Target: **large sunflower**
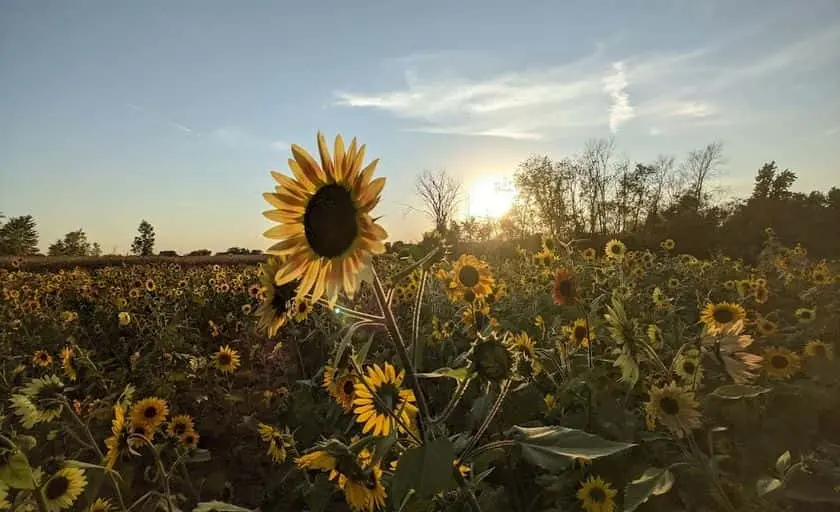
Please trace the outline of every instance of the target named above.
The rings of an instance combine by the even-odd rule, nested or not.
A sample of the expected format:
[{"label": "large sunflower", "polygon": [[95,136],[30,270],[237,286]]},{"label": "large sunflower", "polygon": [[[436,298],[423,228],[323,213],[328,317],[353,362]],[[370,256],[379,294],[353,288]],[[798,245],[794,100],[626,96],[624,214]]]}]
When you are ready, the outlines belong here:
[{"label": "large sunflower", "polygon": [[801,366],[800,356],[788,349],[783,347],[767,347],[764,351],[763,359],[765,372],[768,378],[775,380],[785,380],[790,378],[798,372]]},{"label": "large sunflower", "polygon": [[715,334],[719,333],[726,327],[736,322],[744,320],[745,316],[745,310],[740,304],[723,302],[721,303],[710,303],[705,306],[700,315],[700,321],[706,325],[707,331],[711,334]]},{"label": "large sunflower", "polygon": [[558,269],[555,275],[552,288],[552,295],[554,304],[559,305],[571,304],[576,302],[576,285],[574,277],[566,269]]},{"label": "large sunflower", "polygon": [[410,427],[417,412],[414,393],[409,389],[404,390],[400,388],[405,375],[404,369],[397,373],[392,365],[385,362],[381,368],[377,363],[368,368],[366,374],[360,378],[364,381],[355,385],[354,412],[357,416],[356,421],[363,424],[363,434],[371,432],[376,436],[387,436],[395,427],[403,431],[403,426],[399,425],[393,416],[397,416],[405,427]]},{"label": "large sunflower", "polygon": [[133,407],[131,412],[132,424],[146,426],[150,432],[154,432],[165,420],[169,412],[168,406],[165,400],[155,397],[150,397],[138,401]]},{"label": "large sunflower", "polygon": [[31,429],[38,423],[44,423],[53,421],[60,415],[63,409],[62,403],[63,399],[63,383],[56,375],[50,375],[33,379],[23,387],[20,393],[13,395],[10,400],[13,412],[19,417],[24,428]]},{"label": "large sunflower", "polygon": [[645,409],[651,424],[655,424],[657,420],[679,437],[683,437],[695,429],[700,427],[700,413],[698,409],[699,403],[695,400],[694,393],[672,383],[662,387],[652,386],[649,393],[650,399],[645,404]]},{"label": "large sunflower", "polygon": [[45,505],[48,512],[52,512],[70,508],[76,500],[82,493],[87,484],[87,480],[82,469],[70,467],[66,467],[56,472],[42,487],[40,491]]},{"label": "large sunflower", "polygon": [[287,255],[288,259],[275,275],[275,283],[279,286],[299,279],[303,280],[297,292],[298,299],[311,293],[311,300],[316,301],[325,294],[333,304],[342,288],[347,295],[352,296],[358,287],[357,276],[371,254],[380,254],[385,252],[383,241],[388,237],[386,232],[369,214],[379,202],[386,178],[371,179],[379,160],[374,161],[362,170],[365,146],[358,147],[354,138],[346,152],[341,135],[336,137],[333,157],[329,152],[324,136],[319,132],[317,139],[321,161],[320,165],[300,146],[292,145],[293,158],[287,161],[295,177],[289,177],[273,170],[272,175],[279,184],[274,193],[265,193],[264,198],[276,209],[263,212],[267,218],[280,224],[264,232],[267,238],[281,240],[268,250],[268,254]]},{"label": "large sunflower", "polygon": [[600,477],[590,476],[586,482],[581,482],[581,486],[577,493],[577,497],[586,512],[613,512],[615,508],[614,497],[618,494],[616,490],[612,489],[609,483]]},{"label": "large sunflower", "polygon": [[269,257],[266,263],[262,264],[260,268],[260,278],[262,289],[265,296],[254,314],[258,317],[258,329],[265,332],[269,337],[273,337],[286,323],[293,313],[292,307],[299,282],[295,280],[279,285],[275,285],[275,277],[280,269],[285,263],[285,258]]},{"label": "large sunflower", "polygon": [[217,369],[224,373],[232,373],[240,366],[240,357],[237,351],[233,349],[228,345],[225,345],[220,347],[218,351],[214,355],[214,363]]},{"label": "large sunflower", "polygon": [[449,285],[449,287],[455,290],[458,294],[469,302],[479,299],[491,293],[494,282],[494,279],[487,263],[469,254],[463,254],[454,264]]}]

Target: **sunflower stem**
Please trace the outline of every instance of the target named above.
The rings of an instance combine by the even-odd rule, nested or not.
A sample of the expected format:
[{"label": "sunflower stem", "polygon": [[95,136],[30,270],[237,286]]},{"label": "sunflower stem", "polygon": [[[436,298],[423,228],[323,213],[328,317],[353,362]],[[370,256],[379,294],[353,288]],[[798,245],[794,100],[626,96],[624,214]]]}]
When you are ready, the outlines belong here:
[{"label": "sunflower stem", "polygon": [[[374,322],[382,322],[383,317],[374,315],[336,304],[332,307],[340,312],[358,320],[366,320]],[[319,298],[318,303],[328,308],[330,308],[329,301]]]},{"label": "sunflower stem", "polygon": [[500,449],[515,446],[516,442],[512,440],[501,440],[488,443],[474,449],[470,455],[470,459],[473,460],[477,457],[482,454],[496,449]]},{"label": "sunflower stem", "polygon": [[399,271],[390,277],[389,280],[392,283],[396,283],[413,272],[417,268],[423,265],[435,257],[439,253],[441,249],[440,247],[436,247],[426,254],[423,258]]},{"label": "sunflower stem", "polygon": [[459,382],[455,392],[449,402],[441,413],[441,414],[434,418],[430,418],[430,424],[437,424],[445,422],[460,401],[472,380],[470,377]]},{"label": "sunflower stem", "polygon": [[496,415],[501,407],[502,403],[506,397],[512,381],[508,379],[501,384],[499,393],[491,409],[488,413],[485,419],[469,442],[466,448],[463,450],[460,458],[463,459],[469,457],[472,450],[489,427],[493,419]]},{"label": "sunflower stem", "polygon": [[453,465],[453,471],[455,479],[466,498],[473,512],[482,512],[482,508],[469,484],[460,472],[459,468],[455,465]]},{"label": "sunflower stem", "polygon": [[409,384],[414,391],[421,417],[421,421],[418,421],[418,426],[422,439],[425,439],[425,424],[431,416],[413,364],[406,347],[392,310],[387,306],[387,297],[380,280],[375,269],[372,265],[373,284],[375,295],[384,319],[384,324],[386,329],[404,368],[407,373]]}]

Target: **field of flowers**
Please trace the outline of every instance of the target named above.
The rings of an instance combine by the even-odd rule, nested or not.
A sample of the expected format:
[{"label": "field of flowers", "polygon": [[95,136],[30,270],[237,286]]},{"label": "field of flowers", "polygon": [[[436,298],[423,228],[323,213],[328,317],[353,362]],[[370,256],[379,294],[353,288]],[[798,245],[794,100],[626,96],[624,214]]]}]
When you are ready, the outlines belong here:
[{"label": "field of flowers", "polygon": [[0,509],[41,511],[340,511],[563,511],[749,511],[836,510],[840,503],[840,368],[834,352],[840,329],[840,285],[837,262],[811,261],[804,247],[783,247],[768,228],[765,247],[755,267],[723,256],[704,261],[679,252],[679,240],[663,239],[660,251],[636,251],[615,239],[603,247],[560,243],[548,237],[507,251],[458,248],[442,242],[421,259],[383,252],[384,232],[370,216],[385,182],[371,179],[375,163],[362,169],[363,148],[337,142],[333,160],[320,139],[321,165],[295,145],[290,163],[295,178],[275,174],[279,187],[265,197],[275,209],[265,215],[279,224],[265,235],[279,240],[265,264],[186,265],[166,263],[32,271],[16,262],[0,272]]}]

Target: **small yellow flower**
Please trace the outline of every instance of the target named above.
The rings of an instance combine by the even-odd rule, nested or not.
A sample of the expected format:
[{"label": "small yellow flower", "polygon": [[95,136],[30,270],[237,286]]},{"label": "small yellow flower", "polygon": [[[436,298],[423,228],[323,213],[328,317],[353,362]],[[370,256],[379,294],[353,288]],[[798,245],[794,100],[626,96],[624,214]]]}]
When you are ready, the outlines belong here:
[{"label": "small yellow flower", "polygon": [[37,366],[43,367],[47,367],[52,365],[53,360],[49,353],[43,350],[37,350],[33,355],[32,359],[32,363]]},{"label": "small yellow flower", "polygon": [[118,321],[120,326],[127,326],[131,321],[131,317],[129,313],[123,311],[118,314]]},{"label": "small yellow flower", "polygon": [[214,363],[217,369],[218,369],[223,373],[233,373],[240,365],[240,357],[237,351],[233,349],[228,345],[220,346],[219,350],[214,355]]},{"label": "small yellow flower", "polygon": [[610,484],[600,477],[590,476],[586,482],[581,482],[581,486],[577,493],[577,497],[581,504],[585,512],[613,512],[615,508],[615,504],[614,499],[617,493],[616,489],[612,489]]},{"label": "small yellow flower", "polygon": [[820,340],[809,340],[805,347],[805,353],[808,357],[815,358],[822,358],[830,360],[834,360],[834,349],[833,345],[824,342]]}]

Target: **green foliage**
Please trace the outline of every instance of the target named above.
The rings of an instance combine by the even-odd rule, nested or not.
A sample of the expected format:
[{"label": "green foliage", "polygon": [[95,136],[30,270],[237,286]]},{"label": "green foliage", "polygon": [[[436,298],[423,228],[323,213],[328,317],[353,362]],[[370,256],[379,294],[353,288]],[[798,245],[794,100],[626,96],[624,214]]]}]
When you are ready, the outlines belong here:
[{"label": "green foliage", "polygon": [[624,496],[624,504],[623,508],[624,512],[631,512],[635,510],[653,496],[658,496],[666,493],[672,488],[674,481],[674,476],[669,469],[651,467],[646,470],[636,479],[631,482],[625,487]]},{"label": "green foliage", "polygon": [[517,445],[521,448],[521,453],[526,460],[549,471],[561,471],[568,468],[573,459],[579,459],[590,460],[615,454],[635,446],[635,444],[607,440],[595,435],[580,430],[558,426],[528,427],[514,426],[512,433]]},{"label": "green foliage", "polygon": [[13,256],[24,256],[33,255],[38,253],[38,235],[35,220],[30,214],[25,216],[13,217],[9,218],[5,223],[0,224],[0,256],[10,255]]},{"label": "green foliage", "polygon": [[454,487],[455,483],[453,477],[455,454],[452,442],[445,438],[439,438],[418,447],[407,450],[400,458],[398,467],[393,480],[390,492],[392,503],[398,507],[410,490],[420,498],[427,498],[448,490]]},{"label": "green foliage", "polygon": [[150,256],[154,254],[155,234],[153,226],[145,220],[142,220],[138,228],[138,236],[135,237],[131,245],[131,253],[140,256]]},{"label": "green foliage", "polygon": [[69,256],[73,257],[92,256],[101,256],[101,249],[98,243],[92,243],[88,241],[87,234],[81,229],[66,234],[63,239],[58,240],[49,246],[48,253],[49,256]]}]

